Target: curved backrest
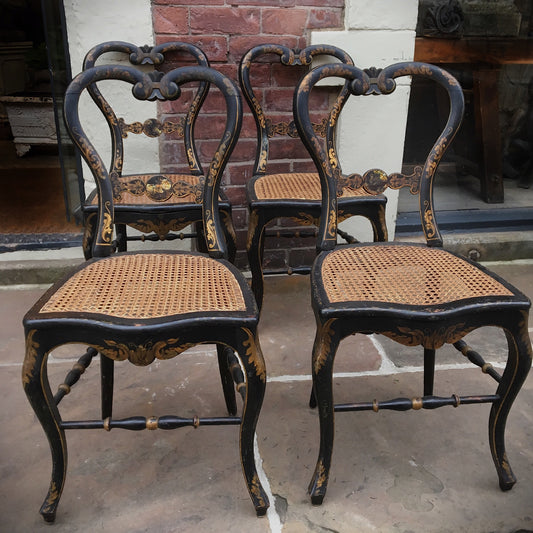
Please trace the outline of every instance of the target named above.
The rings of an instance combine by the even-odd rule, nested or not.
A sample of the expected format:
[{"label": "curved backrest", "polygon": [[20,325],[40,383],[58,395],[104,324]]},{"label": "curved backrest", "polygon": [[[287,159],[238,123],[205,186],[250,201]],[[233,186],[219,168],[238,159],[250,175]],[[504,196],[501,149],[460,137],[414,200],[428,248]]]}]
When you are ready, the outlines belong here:
[{"label": "curved backrest", "polygon": [[[361,187],[370,194],[381,194],[386,188],[397,189],[410,186],[411,193],[419,193],[419,206],[422,226],[428,246],[442,246],[442,240],[435,217],[433,201],[433,182],[438,165],[460,126],[464,111],[464,99],[462,90],[456,79],[446,71],[437,66],[416,62],[402,62],[380,69],[362,70],[356,67],[338,64],[324,65],[313,70],[303,78],[296,90],[293,103],[296,126],[303,141],[317,167],[321,178],[322,198],[322,214],[317,245],[319,251],[334,248],[336,241],[337,217],[337,197],[336,193],[339,182],[344,180],[350,187],[357,188]],[[414,174],[407,176],[400,172],[389,174],[379,169],[370,169],[362,175],[355,174],[345,177],[341,176],[335,161],[330,158],[314,131],[309,112],[309,95],[313,88],[319,81],[329,77],[340,77],[347,80],[350,94],[355,96],[386,95],[393,93],[396,87],[396,79],[403,76],[418,76],[432,80],[444,88],[448,95],[450,109],[447,122],[426,158],[423,167],[415,167]]]},{"label": "curved backrest", "polygon": [[[78,108],[81,94],[94,84],[106,80],[120,80],[132,85],[131,97],[140,100],[174,101],[179,99],[182,93],[182,86],[191,82],[205,82],[216,86],[224,96],[226,109],[226,123],[217,148],[213,156],[204,182],[203,197],[203,219],[209,254],[213,257],[227,257],[227,250],[222,230],[218,206],[220,180],[228,159],[239,136],[242,119],[242,106],[238,89],[230,79],[209,67],[183,67],[175,69],[163,75],[142,72],[135,67],[105,66],[97,66],[82,72],[73,79],[66,91],[64,104],[66,124],[71,137],[89,166],[97,184],[99,213],[96,233],[93,246],[92,257],[101,257],[111,254],[114,213],[112,176],[117,171],[107,167],[82,128]],[[153,185],[157,190],[157,182]]]},{"label": "curved backrest", "polygon": [[[138,134],[143,133],[153,138],[163,133],[176,133],[184,138],[185,152],[190,171],[194,175],[204,175],[195,144],[193,135],[195,123],[200,109],[209,91],[209,83],[201,82],[188,109],[184,120],[179,124],[168,122],[161,123],[156,119],[150,119],[141,124],[137,123],[127,124],[123,119],[117,118],[112,108],[95,83],[88,88],[89,94],[105,116],[111,132],[112,152],[112,169],[121,175],[124,157],[123,139],[127,137],[128,133]],[[86,55],[83,62],[83,71],[94,67],[98,59],[105,54],[114,53],[126,55],[131,65],[142,67],[151,65],[157,72],[165,64],[172,62],[175,55],[179,54],[180,60],[196,63],[200,66],[209,67],[209,62],[207,57],[201,49],[192,44],[176,41],[167,42],[154,46],[144,46],[140,47],[130,43],[119,41],[109,41],[96,45]]]},{"label": "curved backrest", "polygon": [[[311,66],[313,59],[320,57],[329,58],[333,57],[348,65],[354,65],[351,57],[341,49],[332,45],[311,45],[301,50],[293,49],[277,44],[263,44],[252,48],[245,54],[241,60],[239,68],[239,79],[242,92],[253,114],[257,128],[258,144],[253,171],[253,175],[266,174],[269,155],[269,139],[277,134],[284,134],[294,137],[299,137],[293,122],[285,123],[274,123],[268,119],[261,103],[261,98],[255,93],[250,79],[252,63],[266,60],[266,56],[277,55],[280,63],[285,66]],[[323,124],[314,124],[315,129],[321,136],[326,138],[328,149],[332,154],[336,154],[335,138],[336,124],[331,118]],[[345,85],[338,93],[334,107],[340,111],[349,95],[349,91]]]}]

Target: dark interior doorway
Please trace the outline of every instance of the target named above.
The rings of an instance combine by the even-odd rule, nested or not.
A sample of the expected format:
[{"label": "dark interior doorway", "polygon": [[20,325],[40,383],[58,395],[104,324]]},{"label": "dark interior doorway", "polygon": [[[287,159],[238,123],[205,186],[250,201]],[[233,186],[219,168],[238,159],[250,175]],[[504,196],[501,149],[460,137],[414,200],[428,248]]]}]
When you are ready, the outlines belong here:
[{"label": "dark interior doorway", "polygon": [[6,0],[0,4],[0,183],[2,193],[0,197],[0,252],[79,245],[81,238],[81,228],[75,219],[80,200],[80,189],[78,184],[79,162],[65,131],[62,115],[62,95],[71,77],[66,40],[63,6],[62,2],[47,0]]}]

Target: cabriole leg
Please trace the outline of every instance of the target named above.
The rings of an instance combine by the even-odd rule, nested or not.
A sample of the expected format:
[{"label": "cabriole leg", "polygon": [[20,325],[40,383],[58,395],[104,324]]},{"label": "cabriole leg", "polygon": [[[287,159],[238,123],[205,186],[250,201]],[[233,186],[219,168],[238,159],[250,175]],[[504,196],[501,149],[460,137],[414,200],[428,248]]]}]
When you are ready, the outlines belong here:
[{"label": "cabriole leg", "polygon": [[508,415],[512,405],[520,389],[526,378],[531,366],[532,356],[531,343],[528,332],[528,314],[524,311],[513,327],[506,329],[506,333],[509,351],[507,364],[497,390],[500,400],[492,404],[489,420],[489,442],[492,455],[498,474],[500,488],[505,491],[511,489],[516,480],[508,461],[505,448],[505,428]]},{"label": "cabriole leg", "polygon": [[240,449],[242,466],[249,493],[258,516],[264,515],[269,507],[268,497],[259,479],[255,463],[254,448],[254,441],[256,426],[264,397],[266,381],[266,371],[264,359],[255,333],[246,328],[241,328],[241,335],[242,341],[238,347],[238,354],[245,370],[247,386],[240,430]]},{"label": "cabriole leg", "polygon": [[308,489],[313,505],[320,505],[326,494],[333,448],[334,432],[334,409],[332,383],[334,358],[340,340],[338,334],[333,330],[334,319],[333,319],[318,327],[314,344],[312,363],[313,387],[319,412],[320,432],[320,448],[316,467]]},{"label": "cabriole leg", "polygon": [[237,405],[235,395],[235,388],[233,378],[229,367],[228,350],[232,354],[232,349],[222,344],[217,344],[217,352],[219,369],[223,390],[227,410],[229,414],[233,416],[237,413]]},{"label": "cabriole leg", "polygon": [[51,522],[55,521],[56,511],[63,488],[67,469],[67,446],[64,431],[60,428],[61,418],[51,392],[47,375],[47,363],[49,348],[43,345],[36,330],[30,330],[26,336],[26,353],[24,361],[22,375],[23,387],[31,405],[44,430],[49,442],[52,456],[52,472],[50,486],[40,512],[46,522]]}]

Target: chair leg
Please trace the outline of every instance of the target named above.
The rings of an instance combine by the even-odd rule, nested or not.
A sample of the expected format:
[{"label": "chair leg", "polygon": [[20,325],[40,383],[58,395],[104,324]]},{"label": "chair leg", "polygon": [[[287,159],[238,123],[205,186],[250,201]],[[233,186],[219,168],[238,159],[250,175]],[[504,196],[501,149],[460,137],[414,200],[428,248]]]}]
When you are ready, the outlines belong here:
[{"label": "chair leg", "polygon": [[114,380],[114,361],[100,353],[101,386],[101,403],[102,419],[104,419],[112,416],[112,415]]},{"label": "chair leg", "polygon": [[255,463],[254,442],[256,426],[264,397],[266,381],[266,372],[264,359],[255,333],[246,328],[240,328],[241,341],[236,348],[246,375],[246,394],[243,409],[240,431],[240,446],[241,462],[249,493],[258,516],[264,515],[269,507],[269,499],[259,479]]},{"label": "chair leg", "polygon": [[96,213],[91,213],[85,218],[84,225],[84,230],[83,241],[82,246],[85,259],[87,260],[91,259],[92,255],[92,245],[94,240],[94,236],[96,231],[97,217]]},{"label": "chair leg", "polygon": [[224,235],[226,240],[227,247],[228,253],[228,259],[231,263],[235,263],[236,251],[237,253],[236,240],[236,236],[231,215],[231,212],[221,210],[221,215],[223,226]]},{"label": "chair leg", "polygon": [[52,456],[52,472],[50,486],[46,497],[41,507],[40,512],[46,522],[51,522],[55,520],[57,507],[63,490],[67,467],[67,446],[64,431],[61,427],[61,418],[51,392],[47,374],[47,360],[49,350],[44,347],[44,342],[40,340],[36,330],[30,330],[26,336],[26,352],[22,374],[23,387],[30,403],[45,432],[49,442]]},{"label": "chair leg", "polygon": [[368,216],[372,226],[374,242],[386,242],[388,239],[388,232],[386,224],[386,209],[384,205],[379,205],[376,212]]},{"label": "chair leg", "polygon": [[226,406],[228,413],[233,416],[237,414],[237,406],[235,394],[235,390],[233,378],[229,367],[228,350],[231,355],[233,353],[232,349],[222,344],[217,344],[217,352],[219,369],[223,390]]},{"label": "chair leg", "polygon": [[116,231],[117,249],[118,252],[127,252],[127,232],[125,224],[116,224],[115,227]]},{"label": "chair leg", "polygon": [[492,455],[497,471],[501,490],[505,491],[511,489],[516,480],[508,461],[505,448],[505,429],[507,418],[513,403],[531,367],[532,357],[531,341],[529,340],[527,313],[523,314],[511,328],[505,330],[509,349],[508,361],[497,390],[500,400],[493,404],[490,412],[489,423],[489,442]]},{"label": "chair leg", "polygon": [[435,349],[424,348],[424,396],[428,396],[433,394],[434,384],[435,360]]},{"label": "chair leg", "polygon": [[333,390],[332,386],[334,357],[339,343],[339,337],[332,327],[334,320],[329,320],[324,324],[318,327],[314,344],[312,364],[313,388],[318,406],[320,427],[320,446],[318,458],[314,473],[308,489],[312,504],[321,505],[326,494],[333,448],[334,430],[334,411]]},{"label": "chair leg", "polygon": [[258,306],[261,311],[263,301],[264,283],[262,267],[264,247],[264,235],[265,223],[262,216],[255,210],[250,213],[250,218],[248,230],[247,247],[247,252],[252,278],[251,287],[255,297]]}]

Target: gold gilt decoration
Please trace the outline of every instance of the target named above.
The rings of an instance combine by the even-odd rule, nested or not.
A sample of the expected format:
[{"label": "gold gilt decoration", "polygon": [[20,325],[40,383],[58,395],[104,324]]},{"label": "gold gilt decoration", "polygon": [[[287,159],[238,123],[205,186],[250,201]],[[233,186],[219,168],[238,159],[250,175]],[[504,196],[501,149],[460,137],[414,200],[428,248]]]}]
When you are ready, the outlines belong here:
[{"label": "gold gilt decoration", "polygon": [[256,499],[258,503],[258,506],[262,507],[266,507],[266,503],[262,495],[261,487],[259,481],[258,476],[255,472],[254,474],[250,485],[250,491]]},{"label": "gold gilt decoration", "polygon": [[266,381],[266,369],[263,357],[259,345],[255,341],[255,339],[251,332],[248,328],[242,328],[248,338],[242,343],[246,349],[245,354],[248,358],[249,363],[254,365],[256,370],[256,374],[264,384]]},{"label": "gold gilt decoration", "polygon": [[337,220],[336,198],[332,198],[330,204],[330,212],[328,218],[328,226],[327,230],[329,238],[336,238]]},{"label": "gold gilt decoration", "polygon": [[92,212],[87,218],[85,222],[85,226],[84,231],[82,247],[83,247],[83,250],[88,250],[93,238],[94,234],[94,224],[97,214]]},{"label": "gold gilt decoration", "polygon": [[41,510],[41,514],[45,515],[53,511],[56,503],[59,497],[59,491],[55,482],[52,482],[50,488],[47,498],[45,501]]},{"label": "gold gilt decoration", "polygon": [[173,185],[171,181],[166,177],[161,175],[157,175],[152,177],[147,181],[146,186],[146,193],[149,198],[156,202],[163,202],[169,199],[173,194]]},{"label": "gold gilt decoration", "polygon": [[33,338],[36,332],[35,328],[29,332],[26,338],[26,349],[25,356],[23,364],[22,373],[22,377],[23,385],[28,385],[31,380],[33,375],[33,371],[37,358],[37,349],[39,345]]},{"label": "gold gilt decoration", "polygon": [[336,319],[329,319],[319,329],[318,341],[319,343],[316,350],[313,351],[313,364],[315,375],[319,372],[325,363],[327,356],[331,349],[331,343],[334,332],[332,325]]},{"label": "gold gilt decoration", "polygon": [[124,178],[119,179],[117,174],[112,172],[113,193],[113,197],[116,202],[122,202],[124,192],[139,197],[145,195],[151,200],[157,203],[162,203],[168,201],[174,196],[178,198],[183,198],[192,195],[194,203],[200,204],[202,201],[205,177],[198,175],[196,183],[190,183],[182,179],[177,178],[174,182],[166,175],[141,175],[131,179]]},{"label": "gold gilt decoration", "polygon": [[320,218],[318,217],[313,217],[311,214],[303,212],[299,212],[297,217],[290,217],[290,221],[291,220],[302,225],[310,226],[312,225],[319,226],[320,224]]},{"label": "gold gilt decoration", "polygon": [[182,118],[177,122],[166,121],[162,122],[156,119],[148,119],[142,123],[137,121],[130,124],[126,123],[123,118],[118,118],[118,124],[122,137],[125,138],[131,133],[139,135],[144,133],[146,136],[154,138],[164,134],[177,133],[179,137],[184,137],[184,130],[185,118]]},{"label": "gold gilt decoration", "polygon": [[106,202],[104,206],[104,211],[103,215],[104,219],[102,228],[101,237],[103,243],[111,243],[113,231],[113,220],[111,212],[111,206],[110,202]]},{"label": "gold gilt decoration", "polygon": [[424,211],[423,213],[424,225],[427,238],[432,238],[436,233],[436,229],[434,219],[434,215],[429,201],[426,200],[424,203]]},{"label": "gold gilt decoration", "polygon": [[178,344],[179,338],[165,340],[153,343],[151,340],[144,344],[137,345],[133,344],[119,343],[112,340],[104,340],[105,346],[91,345],[99,352],[111,359],[118,361],[128,360],[138,366],[146,366],[152,363],[155,359],[164,360],[173,358],[189,348],[195,345],[195,343],[188,343]]},{"label": "gold gilt decoration", "polygon": [[144,220],[144,219],[139,220],[134,223],[128,223],[128,225],[143,233],[148,234],[153,233],[157,234],[160,240],[164,240],[170,231],[179,231],[190,224],[191,222],[183,217],[179,219],[173,219],[167,222],[161,221]]},{"label": "gold gilt decoration", "polygon": [[431,328],[423,329],[413,329],[405,327],[398,327],[396,331],[380,332],[384,335],[392,339],[401,344],[408,346],[416,346],[421,345],[425,348],[432,349],[437,349],[441,347],[446,343],[451,344],[458,341],[464,336],[475,329],[475,327],[466,326],[463,322],[447,327],[442,327],[437,329]]},{"label": "gold gilt decoration", "polygon": [[326,481],[326,473],[322,458],[321,460],[320,458],[319,460],[316,467],[316,484],[315,484],[317,489],[321,488],[325,483]]},{"label": "gold gilt decoration", "polygon": [[405,187],[409,187],[412,194],[416,194],[419,192],[422,170],[422,166],[415,166],[412,174],[408,175],[400,173],[394,173],[389,175],[381,169],[373,169],[366,171],[362,177],[360,174],[355,173],[348,175],[337,175],[337,195],[342,195],[343,188],[354,190],[363,189],[368,193],[374,195],[383,193],[387,188],[398,189]]},{"label": "gold gilt decoration", "polygon": [[[292,119],[290,122],[281,122],[275,123],[270,119],[266,119],[265,124],[265,128],[267,132],[267,136],[270,138],[276,135],[285,135],[294,138],[298,138],[299,136],[295,123]],[[325,118],[319,123],[313,123],[312,126],[315,133],[322,137],[326,137],[326,132],[329,119]]]},{"label": "gold gilt decoration", "polygon": [[252,210],[249,216],[248,232],[247,237],[247,249],[250,250],[252,242],[253,236],[258,225],[258,223],[259,219],[257,210]]},{"label": "gold gilt decoration", "polygon": [[205,216],[205,231],[206,235],[205,235],[207,243],[209,248],[212,249],[217,246],[217,236],[215,227],[215,223],[212,216],[210,211],[206,209]]}]

